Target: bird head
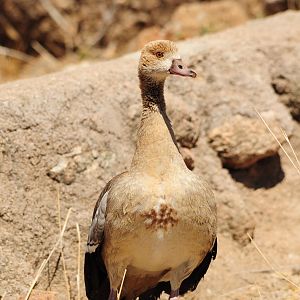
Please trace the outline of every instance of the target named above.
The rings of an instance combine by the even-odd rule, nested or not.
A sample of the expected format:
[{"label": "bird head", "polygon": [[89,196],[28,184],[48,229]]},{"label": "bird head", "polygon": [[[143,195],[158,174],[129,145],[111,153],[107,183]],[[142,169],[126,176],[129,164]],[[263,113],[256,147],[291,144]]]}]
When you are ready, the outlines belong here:
[{"label": "bird head", "polygon": [[167,40],[155,40],[145,45],[142,49],[139,64],[139,74],[147,77],[151,77],[157,80],[164,80],[169,74],[191,77],[195,78],[197,75],[194,71],[187,67],[182,61],[177,48],[174,42]]}]

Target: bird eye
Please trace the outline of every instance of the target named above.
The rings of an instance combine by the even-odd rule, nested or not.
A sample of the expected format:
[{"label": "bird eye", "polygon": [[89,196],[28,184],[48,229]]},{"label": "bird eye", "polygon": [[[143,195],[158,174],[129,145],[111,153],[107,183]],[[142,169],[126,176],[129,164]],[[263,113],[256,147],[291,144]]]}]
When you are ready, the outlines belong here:
[{"label": "bird eye", "polygon": [[159,58],[162,58],[164,55],[164,53],[162,52],[156,52],[156,56]]}]

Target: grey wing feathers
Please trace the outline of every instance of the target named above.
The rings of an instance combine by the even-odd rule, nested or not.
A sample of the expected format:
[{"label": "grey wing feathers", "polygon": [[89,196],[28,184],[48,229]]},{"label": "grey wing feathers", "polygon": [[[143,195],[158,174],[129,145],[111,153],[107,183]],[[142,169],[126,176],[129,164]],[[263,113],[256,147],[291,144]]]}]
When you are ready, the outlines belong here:
[{"label": "grey wing feathers", "polygon": [[87,252],[91,253],[95,251],[99,244],[102,242],[104,233],[105,217],[107,204],[107,200],[109,191],[106,191],[102,197],[100,197],[97,203],[95,208],[91,226],[90,227],[88,236],[87,247]]},{"label": "grey wing feathers", "polygon": [[92,223],[89,230],[86,252],[91,253],[95,252],[96,248],[100,245],[104,238],[104,231],[106,211],[107,204],[109,192],[113,184],[115,184],[118,179],[126,173],[127,172],[122,172],[124,173],[119,174],[109,181],[102,191],[96,204],[93,213]]},{"label": "grey wing feathers", "polygon": [[125,172],[118,175],[108,182],[102,191],[96,204],[94,210],[88,238],[87,246],[87,250],[85,254],[84,271],[84,275],[86,291],[86,294],[89,300],[108,299],[110,291],[110,285],[107,274],[106,268],[101,254],[105,239],[104,234],[105,221],[107,204],[109,200],[109,194],[113,185],[117,182],[118,178],[124,175],[127,172]]}]

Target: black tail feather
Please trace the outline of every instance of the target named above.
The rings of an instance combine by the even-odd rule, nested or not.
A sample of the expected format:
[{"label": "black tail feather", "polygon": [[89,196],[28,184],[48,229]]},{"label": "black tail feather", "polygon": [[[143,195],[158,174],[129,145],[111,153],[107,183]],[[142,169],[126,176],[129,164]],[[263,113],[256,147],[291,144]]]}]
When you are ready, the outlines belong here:
[{"label": "black tail feather", "polygon": [[102,300],[108,299],[110,291],[110,286],[105,266],[101,256],[101,249],[99,246],[94,253],[86,253],[85,255],[84,272],[86,292],[86,295],[89,300],[97,300],[104,299]]},{"label": "black tail feather", "polygon": [[189,277],[184,280],[181,285],[179,293],[182,295],[189,291],[194,291],[198,285],[200,281],[205,275],[210,265],[211,261],[215,259],[217,254],[217,238],[212,249],[206,256],[198,267],[196,267]]},{"label": "black tail feather", "polygon": [[[85,261],[84,272],[85,278],[86,294],[89,300],[93,300],[108,299],[110,290],[110,286],[109,281],[107,276],[107,272],[103,261],[101,257],[101,250],[99,246],[95,253],[85,253]],[[206,273],[212,260],[216,259],[217,251],[217,238],[212,249],[209,253],[208,253],[199,266],[195,268],[188,278],[183,281],[180,287],[179,294],[183,295],[189,291],[194,291],[198,285],[200,281]],[[139,296],[139,300],[157,300],[163,292],[170,294],[171,290],[170,282],[160,282],[153,288],[148,290]]]}]

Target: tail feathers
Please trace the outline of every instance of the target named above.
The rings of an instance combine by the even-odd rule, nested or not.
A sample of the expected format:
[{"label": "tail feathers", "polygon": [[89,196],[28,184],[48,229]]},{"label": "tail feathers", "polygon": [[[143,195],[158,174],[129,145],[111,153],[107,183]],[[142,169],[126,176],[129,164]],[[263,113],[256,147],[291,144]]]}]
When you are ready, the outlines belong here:
[{"label": "tail feathers", "polygon": [[[84,272],[85,278],[86,294],[89,300],[104,300],[109,298],[110,286],[105,266],[101,256],[101,249],[99,246],[94,253],[85,253],[85,259]],[[183,281],[180,287],[179,294],[183,295],[189,291],[194,291],[198,285],[199,281],[203,278],[207,271],[212,260],[216,259],[217,251],[217,240],[216,240],[212,249],[206,256],[200,264],[194,270],[190,275],[190,276]],[[139,300],[158,300],[163,291],[170,294],[171,290],[170,282],[159,282],[156,286],[139,295]]]},{"label": "tail feathers", "polygon": [[86,252],[85,255],[84,272],[86,292],[86,295],[89,300],[93,300],[108,299],[110,291],[110,286],[105,266],[101,256],[101,250],[99,246],[94,253],[90,253]]},{"label": "tail feathers", "polygon": [[159,299],[161,294],[164,292],[170,294],[171,290],[171,287],[170,282],[159,282],[155,287],[148,290],[139,296],[139,300],[155,300]]}]

